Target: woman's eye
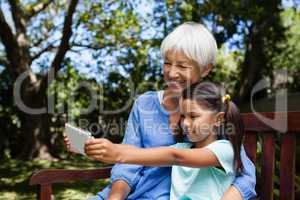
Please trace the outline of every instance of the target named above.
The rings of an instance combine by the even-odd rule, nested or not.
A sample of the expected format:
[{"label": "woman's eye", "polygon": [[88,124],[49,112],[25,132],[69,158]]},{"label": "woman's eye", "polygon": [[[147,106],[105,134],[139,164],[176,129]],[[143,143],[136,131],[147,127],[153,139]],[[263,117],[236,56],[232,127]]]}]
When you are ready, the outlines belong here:
[{"label": "woman's eye", "polygon": [[188,68],[186,66],[182,65],[178,65],[178,67],[183,68]]},{"label": "woman's eye", "polygon": [[164,62],[164,65],[171,65],[171,63],[169,62]]},{"label": "woman's eye", "polygon": [[178,67],[185,70],[190,69],[190,67],[185,65],[178,65]]}]

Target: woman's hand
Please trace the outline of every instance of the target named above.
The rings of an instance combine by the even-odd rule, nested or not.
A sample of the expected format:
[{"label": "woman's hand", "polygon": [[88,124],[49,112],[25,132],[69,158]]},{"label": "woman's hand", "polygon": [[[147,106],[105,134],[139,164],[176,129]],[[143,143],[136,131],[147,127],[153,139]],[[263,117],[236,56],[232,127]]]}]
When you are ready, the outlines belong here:
[{"label": "woman's hand", "polygon": [[120,162],[121,151],[118,144],[115,144],[106,139],[100,138],[102,139],[89,139],[85,144],[85,153],[91,158],[100,161],[108,163],[115,163]]},{"label": "woman's hand", "polygon": [[227,190],[222,197],[221,200],[243,200],[243,198],[241,194],[238,189],[234,186],[230,186],[229,190],[228,188]]}]

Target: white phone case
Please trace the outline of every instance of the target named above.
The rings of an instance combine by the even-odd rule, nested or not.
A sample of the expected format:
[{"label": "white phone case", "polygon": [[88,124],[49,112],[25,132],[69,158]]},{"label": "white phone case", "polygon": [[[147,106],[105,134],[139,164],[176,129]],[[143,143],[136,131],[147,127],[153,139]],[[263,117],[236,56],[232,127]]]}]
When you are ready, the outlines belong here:
[{"label": "white phone case", "polygon": [[65,125],[65,132],[68,138],[69,138],[70,144],[71,145],[70,148],[83,155],[86,155],[84,151],[84,145],[87,139],[92,138],[94,138],[93,137],[90,132],[82,130],[82,129],[75,127],[67,123]]}]

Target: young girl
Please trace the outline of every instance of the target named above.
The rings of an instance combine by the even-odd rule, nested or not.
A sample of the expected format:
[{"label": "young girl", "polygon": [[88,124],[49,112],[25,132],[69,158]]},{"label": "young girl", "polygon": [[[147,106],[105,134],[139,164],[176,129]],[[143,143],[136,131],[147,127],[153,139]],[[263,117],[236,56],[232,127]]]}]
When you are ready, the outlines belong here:
[{"label": "young girl", "polygon": [[148,166],[172,166],[171,185],[170,200],[185,199],[190,199],[194,200],[209,199],[213,200],[220,199],[233,182],[236,174],[242,170],[242,164],[240,156],[240,152],[244,129],[242,118],[237,108],[234,103],[230,101],[230,96],[226,95],[223,88],[214,84],[205,82],[192,85],[183,91],[180,101],[180,112],[182,116],[177,137],[179,139],[186,140],[169,147],[150,148],[146,149],[122,144],[114,144],[105,139],[97,139],[98,143],[93,143],[93,140],[87,142],[85,149],[87,155],[92,158],[101,161],[112,163],[138,164]]}]

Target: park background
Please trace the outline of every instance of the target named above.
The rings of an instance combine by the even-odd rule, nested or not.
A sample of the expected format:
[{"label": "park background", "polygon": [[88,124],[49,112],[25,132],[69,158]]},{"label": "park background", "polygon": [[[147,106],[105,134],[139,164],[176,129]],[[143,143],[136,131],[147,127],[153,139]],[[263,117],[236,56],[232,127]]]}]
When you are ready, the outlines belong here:
[{"label": "park background", "polygon": [[[39,0],[0,0],[0,167],[0,199],[34,199],[36,190],[28,185],[28,178],[36,170],[44,168],[84,169],[100,167],[101,163],[94,162],[84,157],[67,153],[63,147],[63,129],[65,121],[71,121],[78,125],[85,121],[85,127],[97,137],[104,136],[116,142],[120,142],[133,99],[145,91],[163,89],[162,70],[162,60],[159,47],[163,38],[178,25],[186,21],[193,21],[205,24],[215,35],[219,50],[217,63],[207,80],[223,83],[243,112],[250,112],[250,100],[252,88],[263,80],[268,85],[253,96],[255,111],[275,111],[275,98],[279,91],[286,91],[288,96],[288,110],[300,110],[300,0],[262,0],[257,1],[243,0],[224,1],[218,0],[168,0],[164,1],[152,0],[130,0],[126,1],[110,0]],[[93,181],[59,184],[54,186],[55,199],[81,199],[102,189],[108,181]],[[20,88],[20,96],[25,105],[31,108],[46,108],[46,112],[38,114],[30,114],[22,111],[16,101],[14,93],[15,84],[24,73],[28,73]],[[89,105],[91,98],[95,98],[100,105],[87,114],[80,112]],[[300,196],[300,163],[297,159],[296,198]],[[278,199],[278,177],[275,177],[274,195]],[[112,111],[123,108],[123,110],[112,114],[104,111]],[[298,145],[296,158],[300,157],[300,146]],[[82,87],[82,83],[88,84],[88,88]],[[275,170],[280,170],[277,162]],[[98,95],[92,97],[91,92]]]}]

